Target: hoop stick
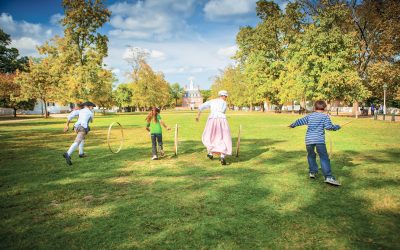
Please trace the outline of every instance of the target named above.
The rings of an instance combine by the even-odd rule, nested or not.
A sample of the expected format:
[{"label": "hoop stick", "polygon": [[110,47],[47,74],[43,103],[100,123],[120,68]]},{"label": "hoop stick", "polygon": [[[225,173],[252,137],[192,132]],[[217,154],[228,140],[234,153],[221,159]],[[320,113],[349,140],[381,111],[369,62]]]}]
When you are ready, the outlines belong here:
[{"label": "hoop stick", "polygon": [[240,137],[242,128],[242,124],[241,126],[240,124],[239,129],[237,143],[236,153],[236,157],[240,156],[239,155],[240,147]]},{"label": "hoop stick", "polygon": [[[121,150],[123,146],[124,140],[123,128],[121,124],[118,122],[114,122],[110,124],[108,131],[107,140],[108,146],[111,152],[115,154],[119,153]],[[112,148],[110,144],[110,138],[111,130],[114,124],[117,124],[119,126],[121,133],[121,140],[119,148],[115,151]]]},{"label": "hoop stick", "polygon": [[176,157],[178,154],[178,124],[176,124],[175,127],[174,141],[175,155]]},{"label": "hoop stick", "polygon": [[342,127],[352,122],[353,121],[349,121],[345,123],[341,125],[340,126]]}]

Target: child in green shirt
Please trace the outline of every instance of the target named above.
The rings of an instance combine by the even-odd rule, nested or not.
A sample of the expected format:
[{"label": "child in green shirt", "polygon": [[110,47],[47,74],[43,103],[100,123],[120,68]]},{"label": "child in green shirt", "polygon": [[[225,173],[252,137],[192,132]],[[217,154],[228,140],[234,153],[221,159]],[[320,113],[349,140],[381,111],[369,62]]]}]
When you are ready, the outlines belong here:
[{"label": "child in green shirt", "polygon": [[157,141],[160,148],[160,155],[162,156],[164,155],[162,137],[162,130],[161,125],[163,125],[165,129],[171,130],[167,126],[162,120],[160,114],[160,109],[153,107],[151,112],[148,115],[146,119],[147,123],[146,130],[150,132],[151,136],[152,144],[152,160],[156,160],[158,159],[157,150]]}]

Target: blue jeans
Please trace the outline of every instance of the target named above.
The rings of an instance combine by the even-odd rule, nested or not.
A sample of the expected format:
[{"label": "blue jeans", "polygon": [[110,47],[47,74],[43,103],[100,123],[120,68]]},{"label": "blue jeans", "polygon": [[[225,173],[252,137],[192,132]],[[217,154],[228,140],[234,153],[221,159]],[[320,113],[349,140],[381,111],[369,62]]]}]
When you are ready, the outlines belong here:
[{"label": "blue jeans", "polygon": [[151,134],[152,146],[152,156],[157,155],[157,141],[159,146],[160,146],[161,150],[163,149],[162,134]]},{"label": "blue jeans", "polygon": [[310,145],[306,145],[307,153],[308,153],[307,157],[309,165],[309,169],[310,173],[317,173],[318,171],[318,166],[316,160],[316,158],[315,147],[320,158],[320,161],[323,174],[325,178],[329,177],[333,177],[331,172],[331,168],[330,161],[327,150],[325,144],[308,144]]}]

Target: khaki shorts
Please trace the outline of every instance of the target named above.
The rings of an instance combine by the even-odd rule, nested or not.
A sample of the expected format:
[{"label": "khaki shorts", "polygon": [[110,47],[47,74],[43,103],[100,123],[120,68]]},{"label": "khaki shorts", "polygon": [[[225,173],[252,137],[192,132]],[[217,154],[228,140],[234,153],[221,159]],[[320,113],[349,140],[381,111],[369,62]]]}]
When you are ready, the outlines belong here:
[{"label": "khaki shorts", "polygon": [[83,128],[85,127],[79,126],[76,129],[75,127],[75,131],[77,134],[75,141],[76,142],[80,143],[83,139],[84,140],[87,133],[87,129]]}]

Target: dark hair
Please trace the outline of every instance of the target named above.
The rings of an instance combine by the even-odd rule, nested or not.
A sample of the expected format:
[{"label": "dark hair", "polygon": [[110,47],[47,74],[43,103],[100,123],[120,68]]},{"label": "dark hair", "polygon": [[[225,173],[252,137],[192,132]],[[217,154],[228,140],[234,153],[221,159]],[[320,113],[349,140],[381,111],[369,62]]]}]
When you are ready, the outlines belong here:
[{"label": "dark hair", "polygon": [[[158,122],[157,117],[157,116],[160,112],[160,109],[156,107],[152,107],[152,110],[151,110],[146,118],[146,120],[149,124],[150,123],[152,119],[157,123]],[[155,115],[153,115],[153,111],[155,111]]]},{"label": "dark hair", "polygon": [[315,110],[325,110],[326,106],[327,108],[327,103],[326,105],[325,101],[321,100],[319,100],[315,102],[314,105]]}]

